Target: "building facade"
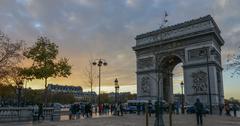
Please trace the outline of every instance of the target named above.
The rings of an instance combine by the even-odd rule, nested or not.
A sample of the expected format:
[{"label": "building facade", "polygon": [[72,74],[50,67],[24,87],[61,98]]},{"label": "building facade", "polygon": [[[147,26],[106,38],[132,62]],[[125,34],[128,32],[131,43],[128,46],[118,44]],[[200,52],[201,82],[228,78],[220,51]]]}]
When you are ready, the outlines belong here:
[{"label": "building facade", "polygon": [[53,84],[48,84],[48,91],[52,92],[53,93],[61,93],[72,94],[78,103],[79,102],[95,102],[96,100],[96,96],[97,98],[96,92],[83,92],[83,90],[81,86],[69,86],[65,85]]}]

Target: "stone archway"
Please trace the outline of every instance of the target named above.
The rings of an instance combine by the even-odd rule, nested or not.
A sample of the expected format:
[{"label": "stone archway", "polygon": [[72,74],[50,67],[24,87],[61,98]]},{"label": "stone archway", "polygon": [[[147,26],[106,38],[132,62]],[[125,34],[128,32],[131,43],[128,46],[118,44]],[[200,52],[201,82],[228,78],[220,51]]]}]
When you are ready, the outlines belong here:
[{"label": "stone archway", "polygon": [[[221,53],[221,48],[224,44],[224,41],[221,36],[219,28],[211,16],[207,16],[182,23],[157,30],[136,36],[136,44],[133,48],[136,54],[137,60],[137,93],[138,99],[155,100],[158,98],[157,91],[158,93],[157,87],[158,83],[156,82],[157,78],[161,80],[160,85],[160,94],[165,97],[166,100],[172,97],[172,89],[170,85],[172,85],[172,71],[177,64],[181,62],[183,63],[185,102],[186,104],[193,105],[196,99],[199,98],[206,105],[210,105],[210,101],[212,102],[212,106],[216,107],[224,103],[224,97],[222,76]],[[142,81],[142,78],[148,78],[147,81]],[[161,77],[157,75],[160,73]]]},{"label": "stone archway", "polygon": [[168,55],[170,56],[163,57],[158,64],[159,64],[159,69],[162,74],[163,82],[162,81],[163,85],[162,86],[163,90],[162,94],[163,100],[167,101],[168,102],[172,101],[173,99],[173,73],[172,73],[174,68],[175,68],[176,65],[182,62],[181,58],[177,57],[179,56],[172,55]]}]

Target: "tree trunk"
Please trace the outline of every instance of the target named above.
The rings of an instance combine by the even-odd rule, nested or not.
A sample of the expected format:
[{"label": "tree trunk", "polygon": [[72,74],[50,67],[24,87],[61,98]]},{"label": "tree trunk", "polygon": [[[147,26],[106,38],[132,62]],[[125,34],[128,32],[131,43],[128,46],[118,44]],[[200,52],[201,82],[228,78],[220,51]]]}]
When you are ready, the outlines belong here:
[{"label": "tree trunk", "polygon": [[44,97],[44,102],[45,106],[47,106],[48,100],[48,91],[47,86],[48,88],[47,79],[48,78],[44,78],[45,82],[45,86]]}]

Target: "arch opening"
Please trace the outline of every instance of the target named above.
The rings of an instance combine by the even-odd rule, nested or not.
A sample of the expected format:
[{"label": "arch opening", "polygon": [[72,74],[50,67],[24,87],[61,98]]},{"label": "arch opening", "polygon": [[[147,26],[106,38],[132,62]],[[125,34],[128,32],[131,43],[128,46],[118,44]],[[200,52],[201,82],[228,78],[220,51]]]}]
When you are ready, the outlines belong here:
[{"label": "arch opening", "polygon": [[[174,98],[174,94],[175,90],[178,91],[179,91],[180,84],[183,79],[182,74],[183,76],[182,63],[183,65],[182,59],[177,56],[173,55],[169,55],[171,56],[164,57],[162,61],[161,59],[160,66],[160,71],[162,74],[162,94],[163,100],[165,100],[167,102],[173,102],[177,99]],[[173,86],[177,86],[177,88],[175,87]],[[181,77],[178,76],[180,75]],[[182,80],[180,80],[181,78]],[[180,82],[178,82],[179,80]]]}]

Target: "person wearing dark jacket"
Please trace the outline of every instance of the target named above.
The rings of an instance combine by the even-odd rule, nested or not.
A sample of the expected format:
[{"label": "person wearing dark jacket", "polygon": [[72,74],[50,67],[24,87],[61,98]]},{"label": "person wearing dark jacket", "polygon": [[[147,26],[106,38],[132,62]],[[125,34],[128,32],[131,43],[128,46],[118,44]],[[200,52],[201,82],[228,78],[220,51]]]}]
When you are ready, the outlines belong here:
[{"label": "person wearing dark jacket", "polygon": [[194,105],[197,119],[197,125],[202,125],[203,123],[202,115],[204,107],[203,109],[203,105],[198,98],[197,99]]},{"label": "person wearing dark jacket", "polygon": [[38,107],[38,120],[39,120],[41,116],[44,121],[43,109],[43,105],[41,103]]},{"label": "person wearing dark jacket", "polygon": [[138,103],[137,106],[137,115],[140,115],[141,107],[140,103]]}]

